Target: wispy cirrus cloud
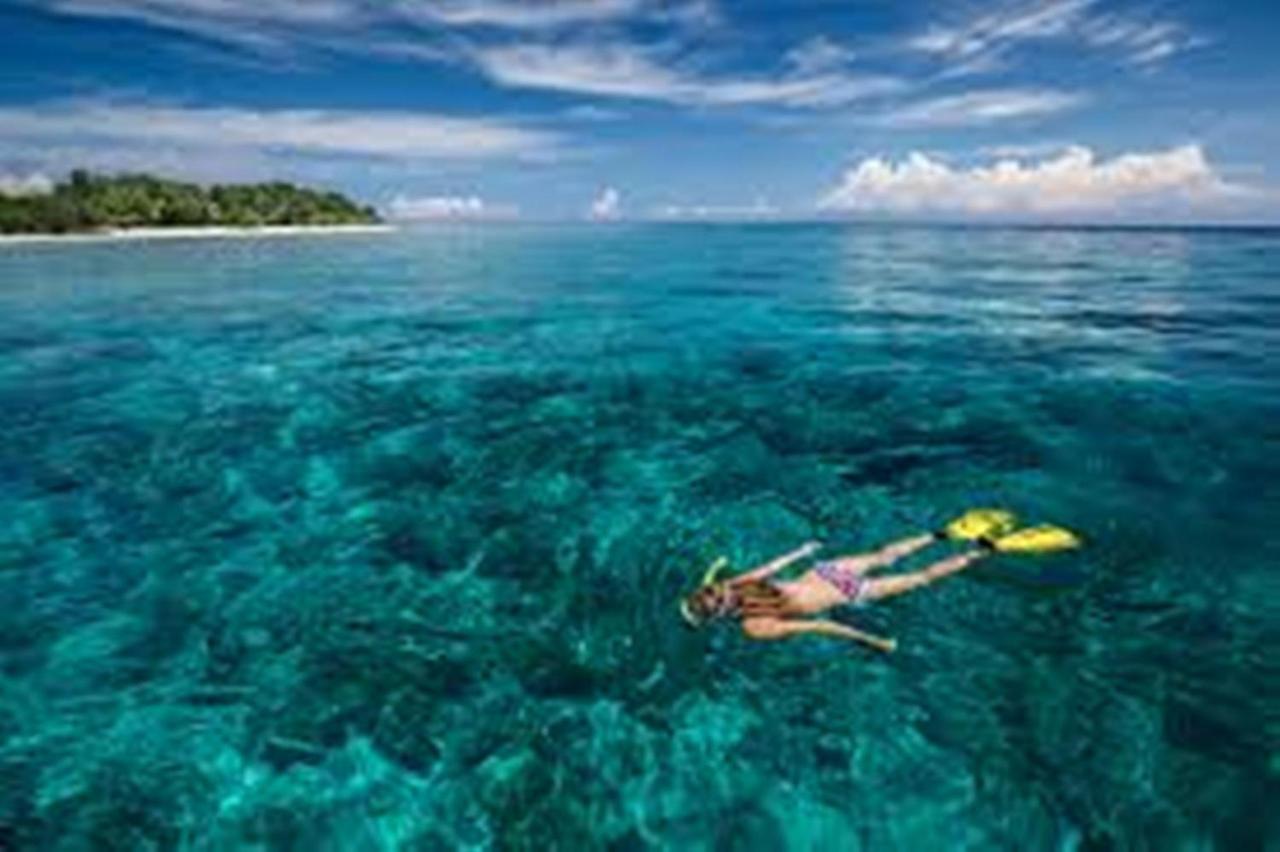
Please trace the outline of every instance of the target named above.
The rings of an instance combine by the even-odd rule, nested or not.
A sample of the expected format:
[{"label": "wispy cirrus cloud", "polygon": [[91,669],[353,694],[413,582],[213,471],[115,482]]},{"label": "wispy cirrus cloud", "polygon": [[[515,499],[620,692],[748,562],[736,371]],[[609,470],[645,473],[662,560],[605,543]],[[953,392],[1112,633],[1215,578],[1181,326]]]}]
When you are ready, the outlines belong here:
[{"label": "wispy cirrus cloud", "polygon": [[337,34],[371,24],[371,19],[364,6],[352,0],[309,0],[305,3],[286,0],[26,0],[26,4],[62,16],[129,20],[155,27],[190,34],[202,38],[260,50],[279,48],[293,43],[302,37],[322,33]]},{"label": "wispy cirrus cloud", "polygon": [[528,44],[477,49],[473,59],[490,79],[505,86],[703,106],[736,106],[769,105],[799,108],[818,108],[839,106],[870,97],[901,91],[906,84],[891,76],[857,74],[841,69],[814,71],[793,69],[770,77],[709,76],[682,68],[653,50],[625,43],[598,44],[580,43],[559,45]]},{"label": "wispy cirrus cloud", "polygon": [[150,23],[179,26],[201,20],[210,21],[275,22],[297,25],[326,25],[345,24],[366,17],[362,4],[348,0],[310,0],[304,3],[285,0],[28,0],[29,4],[62,14],[95,17],[130,18]]},{"label": "wispy cirrus cloud", "polygon": [[914,128],[976,126],[1011,120],[1044,116],[1072,109],[1086,102],[1088,98],[1083,94],[1049,89],[1025,89],[1014,88],[975,91],[910,102],[875,115],[870,118],[871,123],[888,128]]},{"label": "wispy cirrus cloud", "polygon": [[198,148],[242,148],[263,151],[419,159],[444,159],[455,160],[536,157],[551,155],[559,137],[549,131],[498,119],[467,118],[405,111],[362,111],[295,109],[258,110],[230,107],[192,107],[145,103],[121,103],[106,101],[60,101],[23,107],[0,107],[0,135],[9,140],[56,142],[62,140],[112,142],[142,146],[165,145]]},{"label": "wispy cirrus cloud", "polygon": [[1141,67],[1153,66],[1174,55],[1207,43],[1207,39],[1193,34],[1183,26],[1171,21],[1145,21],[1130,19],[1116,15],[1102,15],[1088,20],[1082,28],[1082,36],[1087,43],[1096,47],[1117,49],[1130,64]]},{"label": "wispy cirrus cloud", "polygon": [[[852,51],[828,37],[814,36],[788,51],[778,72],[743,75],[711,75],[670,58],[681,37],[669,38],[659,50],[631,41],[624,29],[630,25],[646,25],[668,36],[686,35],[720,21],[712,0],[400,0],[378,4],[357,0],[77,0],[25,0],[30,4],[61,15],[122,18],[261,51],[285,50],[307,45],[322,45],[431,63],[454,62],[472,66],[491,82],[504,87],[545,90],[599,97],[640,99],[695,106],[779,106],[797,108],[830,108],[902,89],[902,81],[885,74],[857,74],[848,67]],[[584,28],[591,38],[574,35]]]},{"label": "wispy cirrus cloud", "polygon": [[1056,42],[1111,52],[1130,65],[1148,67],[1204,42],[1181,23],[1137,13],[1104,12],[1098,10],[1099,0],[1019,0],[973,17],[935,24],[907,39],[905,43],[910,50],[933,56],[947,63],[941,74],[952,77],[989,72],[1004,67],[1010,55],[1019,48],[1034,43]]},{"label": "wispy cirrus cloud", "polygon": [[1013,144],[1003,143],[980,146],[976,153],[985,158],[998,159],[1032,159],[1045,157],[1060,153],[1071,147],[1067,144],[1054,141],[1041,141],[1037,142]]},{"label": "wispy cirrus cloud", "polygon": [[856,55],[853,50],[825,35],[818,35],[810,38],[790,49],[785,56],[786,61],[800,74],[817,74],[847,67],[854,59]]},{"label": "wispy cirrus cloud", "polygon": [[952,215],[1031,218],[1069,218],[1075,216],[1118,219],[1186,217],[1222,212],[1255,196],[1250,190],[1227,182],[1209,162],[1202,148],[1194,144],[1165,150],[1125,153],[1106,161],[1084,146],[1070,146],[1059,154],[1040,160],[1005,159],[971,168],[956,168],[922,153],[914,153],[899,162],[871,157],[850,168],[818,204],[821,210],[842,213],[883,213],[911,216]]},{"label": "wispy cirrus cloud", "polygon": [[395,6],[397,12],[407,17],[461,27],[484,27],[536,31],[631,20],[676,23],[707,23],[716,19],[714,8],[707,0],[684,0],[680,2],[656,2],[652,0],[490,0],[422,0],[408,3],[403,0]]},{"label": "wispy cirrus cloud", "polygon": [[[834,110],[875,99],[901,98],[929,87],[929,79],[910,79],[905,72],[858,70],[853,49],[828,35],[814,35],[792,47],[761,70],[715,72],[704,50],[696,60],[688,49],[690,28],[719,21],[713,0],[390,0],[382,4],[358,0],[99,0],[25,0],[59,14],[126,18],[264,50],[319,44],[433,64],[446,62],[470,68],[497,87],[555,92],[592,98],[629,99],[703,108],[769,107],[790,110]],[[939,24],[904,40],[910,51],[930,55],[947,64],[943,77],[999,68],[1012,48],[1034,40],[1069,39],[1101,49],[1128,51],[1135,63],[1154,63],[1184,48],[1189,37],[1176,24],[1094,11],[1099,0],[1026,0],[974,18]],[[1082,96],[1060,92],[1011,88],[948,95],[882,110],[875,122],[883,127],[961,126],[1062,111],[1080,104]],[[635,24],[645,24],[647,43],[636,42]]]},{"label": "wispy cirrus cloud", "polygon": [[776,219],[783,216],[783,211],[764,198],[759,198],[750,204],[672,204],[659,206],[653,209],[651,218],[669,221],[743,221]]},{"label": "wispy cirrus cloud", "polygon": [[554,0],[548,2],[532,3],[527,0],[438,0],[432,3],[402,3],[400,8],[405,14],[459,26],[486,26],[516,29],[544,29],[586,22],[596,22],[614,20],[638,14],[644,6],[643,0]]},{"label": "wispy cirrus cloud", "polygon": [[545,33],[560,29],[629,21],[662,23],[679,26],[708,23],[716,19],[710,0],[390,0],[381,3],[362,0],[23,0],[29,5],[58,15],[122,19],[255,49],[272,49],[309,41],[380,51],[384,43],[380,33],[405,46],[403,27],[419,27],[418,36],[430,38],[430,29],[483,29]]}]

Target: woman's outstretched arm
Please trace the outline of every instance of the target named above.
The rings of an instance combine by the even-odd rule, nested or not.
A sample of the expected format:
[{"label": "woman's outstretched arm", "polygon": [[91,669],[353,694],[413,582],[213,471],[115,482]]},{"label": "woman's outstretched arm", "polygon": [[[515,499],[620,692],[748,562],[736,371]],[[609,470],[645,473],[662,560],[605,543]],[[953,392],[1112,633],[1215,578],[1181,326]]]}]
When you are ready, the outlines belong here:
[{"label": "woman's outstretched arm", "polygon": [[795,562],[808,556],[820,549],[821,543],[814,541],[806,544],[799,548],[732,578],[728,582],[734,585],[747,583],[764,579],[782,570]]},{"label": "woman's outstretched arm", "polygon": [[893,652],[897,646],[896,639],[886,638],[867,633],[837,622],[828,620],[810,620],[763,618],[747,618],[742,621],[743,632],[751,638],[761,640],[771,640],[806,634],[814,634],[831,636],[859,642],[886,653]]}]

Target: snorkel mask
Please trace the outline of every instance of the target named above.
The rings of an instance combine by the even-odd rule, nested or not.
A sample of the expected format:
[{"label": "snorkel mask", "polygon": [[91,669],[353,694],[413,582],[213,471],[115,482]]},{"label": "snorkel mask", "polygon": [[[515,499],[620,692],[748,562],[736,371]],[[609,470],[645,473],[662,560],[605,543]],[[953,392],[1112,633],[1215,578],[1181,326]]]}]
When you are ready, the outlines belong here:
[{"label": "snorkel mask", "polygon": [[[716,611],[706,614],[696,612],[690,602],[691,595],[682,598],[679,603],[681,616],[690,627],[698,628],[704,625],[709,619],[723,614],[729,610],[727,606],[718,607]],[[706,569],[698,587],[698,593],[714,584],[719,573],[728,566],[728,557],[720,556]],[[726,600],[725,604],[731,605],[730,601]]]}]

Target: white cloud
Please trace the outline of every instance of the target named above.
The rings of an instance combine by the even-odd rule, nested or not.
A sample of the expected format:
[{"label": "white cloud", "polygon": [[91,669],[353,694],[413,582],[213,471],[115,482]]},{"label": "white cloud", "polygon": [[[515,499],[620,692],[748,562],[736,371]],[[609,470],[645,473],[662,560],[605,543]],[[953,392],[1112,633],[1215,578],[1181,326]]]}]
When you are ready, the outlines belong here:
[{"label": "white cloud", "polygon": [[276,47],[306,31],[325,31],[338,32],[368,23],[367,8],[352,0],[212,0],[33,0],[36,4],[56,13],[73,16],[118,18],[138,21],[153,26],[187,32],[203,37],[258,48]]},{"label": "white cloud", "polygon": [[1095,47],[1118,49],[1131,65],[1150,66],[1185,50],[1205,44],[1207,40],[1192,35],[1181,25],[1168,21],[1145,21],[1129,19],[1115,15],[1106,15],[1087,20],[1080,29],[1084,40]]},{"label": "white cloud", "polygon": [[557,90],[609,96],[648,99],[666,99],[670,93],[681,89],[681,82],[675,73],[654,64],[640,51],[622,45],[561,47],[538,45],[520,45],[479,50],[475,58],[486,74],[499,83],[528,88]]},{"label": "white cloud", "polygon": [[579,122],[602,123],[621,121],[627,119],[627,113],[620,110],[601,107],[594,104],[577,104],[566,109],[560,114],[566,119]]},{"label": "white cloud", "polygon": [[943,76],[958,76],[991,71],[1002,67],[1008,54],[1023,45],[1035,42],[1057,41],[1115,53],[1124,61],[1137,66],[1150,66],[1175,54],[1204,43],[1179,23],[1130,14],[1096,12],[1101,0],[1013,0],[996,9],[962,21],[934,25],[906,40],[909,49],[934,56],[950,63]]},{"label": "white cloud", "polygon": [[1054,157],[1037,162],[1008,159],[967,169],[958,169],[918,152],[897,163],[879,158],[865,159],[845,173],[838,185],[821,199],[819,209],[835,212],[884,213],[911,216],[940,216],[950,215],[1054,219],[1086,216],[1105,219],[1148,218],[1164,219],[1213,214],[1255,197],[1251,191],[1225,182],[1207,160],[1200,146],[1190,145],[1160,151],[1128,153],[1102,161],[1088,148],[1073,146]]},{"label": "white cloud", "polygon": [[232,149],[373,157],[465,160],[548,156],[554,149],[558,138],[552,133],[501,120],[457,117],[402,111],[276,110],[206,107],[189,107],[131,103],[65,101],[32,106],[0,108],[0,135],[9,140],[64,141],[80,145],[91,142],[147,146],[177,146],[194,149]]},{"label": "white cloud", "polygon": [[7,174],[0,173],[0,196],[9,197],[25,197],[50,194],[54,187],[54,181],[43,173],[36,172],[25,175]]},{"label": "white cloud", "polygon": [[500,203],[489,203],[476,196],[412,196],[396,195],[386,207],[388,218],[405,221],[447,221],[452,220],[489,221],[509,220],[518,218],[519,210],[515,205]]},{"label": "white cloud", "polygon": [[518,87],[706,106],[771,105],[813,108],[839,106],[860,99],[901,90],[904,84],[895,78],[853,74],[841,71],[803,73],[796,71],[773,77],[707,77],[681,70],[672,63],[663,64],[653,52],[630,44],[578,44],[552,46],[537,44],[482,48],[474,52],[474,59],[489,77],[500,84]]},{"label": "white cloud", "polygon": [[786,53],[786,60],[799,74],[810,75],[832,70],[848,65],[854,58],[853,51],[825,36],[818,36],[801,43]]},{"label": "white cloud", "polygon": [[1081,105],[1085,100],[1085,96],[1075,93],[1041,89],[995,89],[978,91],[914,102],[873,116],[872,122],[881,126],[898,128],[921,127],[946,127],[990,124],[996,122],[1058,113]]},{"label": "white cloud", "polygon": [[302,3],[285,0],[46,0],[42,3],[37,0],[37,5],[44,5],[54,11],[77,15],[105,17],[133,17],[146,21],[166,21],[199,17],[252,21],[273,20],[295,24],[346,23],[360,14],[360,4],[346,0],[312,0]]},{"label": "white cloud", "polygon": [[716,21],[716,15],[711,0],[399,0],[389,5],[391,11],[405,18],[436,22],[457,27],[483,27],[537,31],[632,20],[687,25],[703,25]]},{"label": "white cloud", "polygon": [[607,186],[601,190],[600,194],[593,200],[588,211],[588,217],[597,221],[606,221],[618,219],[621,214],[621,194],[617,189],[611,186]]},{"label": "white cloud", "polygon": [[1009,5],[996,12],[991,12],[954,26],[935,26],[909,40],[908,44],[917,50],[963,58],[972,56],[1007,42],[1062,37],[1068,34],[1075,23],[1096,0],[1037,0],[1037,2]]},{"label": "white cloud", "polygon": [[748,205],[667,205],[656,208],[653,212],[654,218],[678,221],[732,221],[758,219],[772,219],[781,216],[781,210],[762,197]]},{"label": "white cloud", "polygon": [[905,88],[905,84],[894,78],[882,76],[863,76],[835,72],[811,76],[792,76],[775,79],[749,80],[713,80],[691,83],[691,92],[686,102],[723,106],[746,105],[777,105],[795,108],[826,108],[842,106],[871,97],[897,92]]},{"label": "white cloud", "polygon": [[634,16],[646,7],[644,0],[531,0],[432,0],[426,3],[401,2],[398,7],[406,14],[418,16],[457,26],[486,26],[516,29],[549,29],[574,24],[599,22]]},{"label": "white cloud", "polygon": [[1061,142],[1045,141],[1039,142],[1016,144],[999,144],[982,146],[978,149],[977,153],[984,157],[995,159],[1020,159],[1045,157],[1059,153],[1071,147]]},{"label": "white cloud", "polygon": [[54,13],[72,16],[121,18],[258,50],[276,50],[303,40],[370,51],[383,48],[382,32],[405,24],[437,31],[482,28],[537,32],[631,20],[678,26],[703,25],[716,19],[710,0],[379,0],[373,3],[366,0],[27,0]]}]

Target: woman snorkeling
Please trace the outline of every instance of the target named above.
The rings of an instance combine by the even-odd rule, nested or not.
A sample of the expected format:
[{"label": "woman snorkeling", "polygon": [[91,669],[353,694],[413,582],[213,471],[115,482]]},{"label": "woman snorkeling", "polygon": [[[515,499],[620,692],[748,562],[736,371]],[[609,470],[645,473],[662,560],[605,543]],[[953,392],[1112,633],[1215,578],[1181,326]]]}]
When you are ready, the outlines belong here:
[{"label": "woman snorkeling", "polygon": [[[1043,525],[1014,532],[1017,522],[1013,514],[1002,510],[980,509],[968,512],[939,531],[904,539],[869,553],[837,557],[817,563],[794,581],[771,580],[778,572],[820,550],[821,544],[814,541],[736,576],[718,582],[715,577],[727,562],[722,558],[710,567],[699,588],[680,602],[681,614],[690,625],[698,628],[716,619],[736,618],[747,637],[759,640],[779,639],[804,634],[818,634],[854,640],[888,653],[896,649],[896,640],[871,635],[835,621],[811,617],[843,604],[859,604],[903,594],[954,574],[995,553],[1043,553],[1077,548],[1081,542],[1073,533],[1058,527]],[[974,547],[914,572],[877,578],[869,575],[942,540],[972,542]]]}]

